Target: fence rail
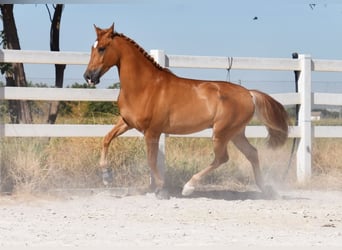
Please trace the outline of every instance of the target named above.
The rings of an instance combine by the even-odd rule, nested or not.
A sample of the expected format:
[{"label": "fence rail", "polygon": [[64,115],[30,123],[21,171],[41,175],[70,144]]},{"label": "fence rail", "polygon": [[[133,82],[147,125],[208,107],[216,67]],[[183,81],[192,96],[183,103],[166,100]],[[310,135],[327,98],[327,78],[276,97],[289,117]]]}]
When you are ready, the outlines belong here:
[{"label": "fence rail", "polygon": [[[161,50],[151,50],[151,54],[159,64],[166,67],[231,69],[293,71],[299,71],[298,93],[292,93],[272,94],[272,96],[284,105],[300,104],[298,125],[291,127],[289,137],[300,138],[297,153],[297,177],[299,182],[303,182],[310,178],[311,172],[312,137],[330,138],[331,137],[342,138],[342,126],[312,126],[311,115],[312,104],[333,105],[342,105],[342,94],[330,93],[311,93],[311,75],[313,71],[332,72],[342,72],[342,61],[336,60],[319,60],[313,59],[308,55],[299,55],[299,59],[269,58],[218,57],[196,56],[167,55]],[[0,100],[44,100],[55,101],[59,100],[68,101],[116,101],[120,90],[114,89],[76,89],[34,88],[0,87]],[[63,124],[50,125],[46,124],[2,124],[0,126],[0,137],[94,137],[103,136],[111,129],[113,125]],[[88,63],[90,53],[67,52],[0,50],[0,62],[15,62],[45,64],[71,64],[84,65]],[[247,137],[267,137],[267,132],[264,126],[248,126],[246,130]],[[183,137],[211,137],[211,130],[207,129],[200,132],[188,135],[168,135]],[[142,134],[135,130],[127,131],[123,136],[142,136]],[[165,141],[161,140],[161,150],[165,150]]]}]

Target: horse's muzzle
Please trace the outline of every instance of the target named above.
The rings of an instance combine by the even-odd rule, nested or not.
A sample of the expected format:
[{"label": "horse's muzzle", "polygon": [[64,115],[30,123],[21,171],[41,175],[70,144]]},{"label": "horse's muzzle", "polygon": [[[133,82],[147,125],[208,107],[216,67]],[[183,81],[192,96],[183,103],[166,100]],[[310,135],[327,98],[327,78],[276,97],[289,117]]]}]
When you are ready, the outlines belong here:
[{"label": "horse's muzzle", "polygon": [[92,86],[98,84],[100,81],[100,70],[91,71],[87,70],[84,74],[83,76],[87,83]]}]

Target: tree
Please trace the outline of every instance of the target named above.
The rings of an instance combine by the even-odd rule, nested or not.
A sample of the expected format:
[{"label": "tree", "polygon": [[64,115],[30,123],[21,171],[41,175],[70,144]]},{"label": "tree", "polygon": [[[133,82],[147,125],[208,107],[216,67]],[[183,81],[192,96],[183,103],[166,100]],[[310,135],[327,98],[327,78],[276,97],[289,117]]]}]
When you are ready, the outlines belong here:
[{"label": "tree", "polygon": [[[4,32],[4,44],[6,49],[13,49],[20,50],[20,45],[13,12],[14,4],[2,4],[0,7],[2,16]],[[32,117],[29,105],[29,103],[25,101],[19,101],[15,100],[9,102],[9,110],[12,123],[32,123]],[[24,67],[22,63],[11,63],[11,70],[6,70],[6,86],[26,87],[27,85]]]},{"label": "tree", "polygon": [[[61,19],[64,6],[63,4],[56,4],[58,5],[52,7],[54,7],[54,13],[53,18],[51,18],[51,14],[47,4],[46,7],[50,17],[51,24],[50,33],[50,50],[53,51],[60,51],[59,44],[59,39]],[[64,76],[64,71],[67,65],[63,64],[55,64],[55,87],[60,88],[64,87],[63,86]],[[49,112],[47,122],[51,124],[54,124],[57,118],[60,102],[56,101],[52,102],[50,102],[49,108]]]}]

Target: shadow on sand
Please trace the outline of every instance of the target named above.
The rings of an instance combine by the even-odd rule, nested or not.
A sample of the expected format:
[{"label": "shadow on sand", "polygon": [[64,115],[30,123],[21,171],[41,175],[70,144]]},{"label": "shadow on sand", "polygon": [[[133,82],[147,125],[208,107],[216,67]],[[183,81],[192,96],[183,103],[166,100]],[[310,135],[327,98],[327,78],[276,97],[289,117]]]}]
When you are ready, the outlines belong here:
[{"label": "shadow on sand", "polygon": [[293,197],[290,195],[280,195],[274,190],[271,192],[264,193],[260,191],[236,191],[230,190],[224,189],[226,190],[199,190],[188,196],[182,196],[180,189],[171,193],[171,196],[178,198],[188,199],[199,198],[205,198],[219,200],[235,201],[236,200],[296,200],[300,199],[301,200],[305,200],[309,198],[301,197]]},{"label": "shadow on sand", "polygon": [[[225,200],[229,201],[244,200],[310,200],[308,198],[301,196],[291,194],[291,192],[285,195],[279,195],[273,188],[269,188],[268,192],[264,193],[260,191],[234,191],[236,190],[217,188],[218,189],[212,188],[202,188],[199,190],[195,190],[194,193],[188,196],[182,196],[182,188],[177,188],[169,189],[169,193],[171,197],[182,199],[188,199],[205,198],[217,200]],[[108,193],[114,197],[120,198],[128,196],[141,195],[145,195],[148,193],[154,193],[150,188],[131,188],[113,187],[111,188],[85,188],[63,189],[58,189],[50,190],[49,194],[52,195],[62,196],[69,195],[96,195],[102,193]]]},{"label": "shadow on sand", "polygon": [[181,191],[175,192],[171,194],[173,196],[177,198],[191,199],[196,198],[204,198],[220,200],[230,200],[228,201],[235,200],[270,200],[277,199],[277,197],[271,197],[268,195],[261,192],[253,191],[248,191],[240,192],[242,191],[222,190],[203,190],[199,191],[196,191],[192,194],[188,196],[182,196]]}]

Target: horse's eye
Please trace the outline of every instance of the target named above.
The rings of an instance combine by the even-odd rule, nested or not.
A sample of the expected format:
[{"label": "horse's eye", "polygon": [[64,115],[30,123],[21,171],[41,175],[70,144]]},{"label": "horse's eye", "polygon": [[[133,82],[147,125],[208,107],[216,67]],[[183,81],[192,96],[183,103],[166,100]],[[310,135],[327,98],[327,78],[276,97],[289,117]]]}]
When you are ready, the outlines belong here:
[{"label": "horse's eye", "polygon": [[99,53],[103,53],[105,51],[105,47],[99,47],[98,50]]}]

